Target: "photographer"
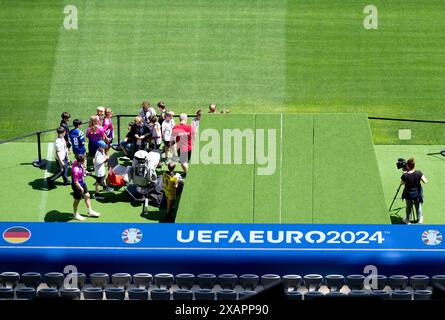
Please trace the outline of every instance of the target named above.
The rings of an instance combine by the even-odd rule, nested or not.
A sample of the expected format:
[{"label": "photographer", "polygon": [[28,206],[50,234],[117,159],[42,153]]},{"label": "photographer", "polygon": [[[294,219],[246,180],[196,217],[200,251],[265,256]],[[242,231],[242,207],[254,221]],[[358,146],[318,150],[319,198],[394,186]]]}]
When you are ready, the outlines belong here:
[{"label": "photographer", "polygon": [[413,207],[413,205],[415,206],[418,220],[418,223],[423,223],[422,207],[423,199],[423,192],[421,182],[428,183],[426,178],[421,171],[415,169],[415,162],[414,158],[410,158],[406,163],[406,167],[402,176],[401,177],[401,182],[405,187],[401,198],[406,200],[406,218],[402,221],[407,224],[410,224],[410,220]]}]

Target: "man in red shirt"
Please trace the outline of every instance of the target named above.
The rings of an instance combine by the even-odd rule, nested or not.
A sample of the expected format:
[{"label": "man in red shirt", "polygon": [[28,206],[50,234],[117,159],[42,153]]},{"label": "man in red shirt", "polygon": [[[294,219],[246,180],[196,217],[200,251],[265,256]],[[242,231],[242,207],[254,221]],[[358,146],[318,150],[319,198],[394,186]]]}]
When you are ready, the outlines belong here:
[{"label": "man in red shirt", "polygon": [[174,137],[173,141],[175,141],[177,145],[177,150],[179,157],[179,162],[180,162],[184,172],[187,174],[193,146],[193,142],[195,131],[194,127],[187,123],[187,115],[183,113],[180,116],[180,124],[174,126],[173,129],[172,136]]}]

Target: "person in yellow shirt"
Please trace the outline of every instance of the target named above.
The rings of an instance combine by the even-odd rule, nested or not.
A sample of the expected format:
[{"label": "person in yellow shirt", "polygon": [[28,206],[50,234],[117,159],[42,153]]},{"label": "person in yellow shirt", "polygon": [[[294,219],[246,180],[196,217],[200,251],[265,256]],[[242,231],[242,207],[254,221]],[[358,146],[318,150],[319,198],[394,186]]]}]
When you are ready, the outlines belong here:
[{"label": "person in yellow shirt", "polygon": [[179,177],[174,172],[175,166],[176,168],[176,163],[172,162],[169,162],[168,166],[168,170],[164,172],[163,177],[163,184],[164,190],[167,200],[167,214],[169,214],[175,202],[176,198],[176,192],[179,182]]}]

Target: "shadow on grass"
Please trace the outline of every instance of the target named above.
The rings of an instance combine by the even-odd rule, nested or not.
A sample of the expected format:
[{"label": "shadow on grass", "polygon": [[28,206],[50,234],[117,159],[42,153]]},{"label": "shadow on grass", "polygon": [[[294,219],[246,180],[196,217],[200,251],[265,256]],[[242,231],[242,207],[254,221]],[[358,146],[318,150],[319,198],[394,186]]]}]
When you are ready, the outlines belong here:
[{"label": "shadow on grass", "polygon": [[[104,204],[111,203],[128,203],[133,207],[137,207],[142,206],[142,202],[134,201],[122,187],[119,191],[111,192],[107,192],[101,191],[100,195],[104,197],[104,199],[96,199],[96,201]],[[89,191],[92,196],[94,193],[94,189]]]},{"label": "shadow on grass", "polygon": [[32,189],[42,191],[50,191],[57,188],[57,187],[68,188],[69,188],[70,191],[72,191],[70,185],[67,185],[69,186],[63,184],[62,178],[60,178],[60,181],[55,180],[54,185],[52,188],[49,188],[48,184],[46,180],[47,179],[39,178],[39,179],[35,179],[35,180],[28,183],[32,188]]},{"label": "shadow on grass", "polygon": [[392,224],[404,224],[403,219],[399,214],[402,209],[404,209],[404,207],[400,207],[392,209],[390,213],[391,213],[390,219]]},{"label": "shadow on grass", "polygon": [[[56,166],[55,161],[48,161],[47,159],[47,165],[46,165],[42,167],[35,167],[35,168],[40,170],[45,171],[48,165],[49,165],[50,168],[52,168],[54,163],[54,166]],[[23,163],[19,163],[18,165],[23,166],[33,166],[33,162],[21,162]]]},{"label": "shadow on grass", "polygon": [[442,161],[445,161],[445,160],[444,156],[438,155],[429,155],[432,157],[438,159]]},{"label": "shadow on grass", "polygon": [[166,212],[166,208],[159,208],[158,210],[149,212],[145,215],[141,213],[141,217],[151,221],[156,221],[164,223],[171,223],[175,222],[175,213],[167,214]]},{"label": "shadow on grass", "polygon": [[[48,172],[51,174],[55,173],[56,167],[57,169],[56,161],[54,160],[47,160],[47,164],[45,166],[41,167],[37,167],[35,168],[44,171],[48,168],[49,168]],[[33,165],[33,163],[31,162],[23,162],[19,164],[22,166],[26,166]]]},{"label": "shadow on grass", "polygon": [[73,218],[74,218],[72,213],[62,212],[61,212],[57,210],[52,210],[48,212],[47,212],[44,218],[44,221],[47,222],[67,222],[73,220]]},{"label": "shadow on grass", "polygon": [[174,206],[169,214],[167,214],[166,210],[167,206],[166,197],[164,196],[162,200],[160,207],[156,209],[158,210],[152,211],[151,211],[146,214],[145,215],[141,213],[141,217],[151,221],[157,221],[161,223],[174,223],[176,219],[177,210],[178,210],[181,198],[183,185],[181,185],[181,186],[177,191],[177,197]]},{"label": "shadow on grass", "polygon": [[[65,187],[62,182],[62,178],[60,176],[60,181],[55,180],[54,186],[53,188],[49,188],[45,178],[41,178],[35,179],[35,180],[28,183],[32,188],[32,189],[42,191],[49,191],[53,189],[57,188],[57,186],[61,186]],[[44,167],[38,169],[42,170],[46,170],[46,168],[49,168],[48,172],[50,177],[51,176],[56,172],[56,162],[54,161],[48,161],[48,165]],[[32,163],[20,163],[20,165],[32,165]],[[68,177],[72,176],[71,175],[69,169],[68,171]]]}]

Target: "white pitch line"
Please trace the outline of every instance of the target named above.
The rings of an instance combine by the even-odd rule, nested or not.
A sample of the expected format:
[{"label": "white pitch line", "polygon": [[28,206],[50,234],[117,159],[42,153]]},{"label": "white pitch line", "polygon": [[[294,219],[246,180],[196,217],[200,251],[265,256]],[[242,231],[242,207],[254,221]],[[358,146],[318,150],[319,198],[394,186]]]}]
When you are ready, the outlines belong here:
[{"label": "white pitch line", "polygon": [[279,182],[279,222],[281,225],[282,221],[282,170],[283,150],[283,115],[284,114],[280,113],[280,163]]},{"label": "white pitch line", "polygon": [[[45,213],[46,215],[47,203],[48,191],[42,191],[41,194],[41,198],[39,208],[39,217],[38,221],[41,222],[44,218]],[[48,162],[47,163],[44,174],[44,182],[46,182],[46,177],[47,179],[50,175],[49,171],[51,164],[52,159],[53,161],[53,155],[54,143],[48,143],[47,153],[46,158]]]}]

